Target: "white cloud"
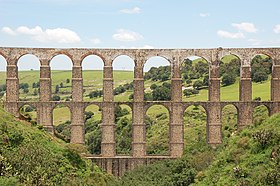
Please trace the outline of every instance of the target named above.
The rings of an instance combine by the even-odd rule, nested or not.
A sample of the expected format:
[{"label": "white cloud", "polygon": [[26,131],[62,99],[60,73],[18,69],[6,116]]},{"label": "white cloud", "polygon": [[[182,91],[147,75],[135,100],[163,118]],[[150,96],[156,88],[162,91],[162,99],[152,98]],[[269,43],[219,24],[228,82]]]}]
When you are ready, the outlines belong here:
[{"label": "white cloud", "polygon": [[124,9],[120,10],[121,13],[128,14],[139,14],[141,10],[139,7],[135,7],[131,9]]},{"label": "white cloud", "polygon": [[113,34],[112,38],[115,40],[120,41],[124,41],[126,42],[131,41],[135,41],[143,39],[143,36],[140,34],[133,31],[122,29],[118,29],[116,34]]},{"label": "white cloud", "polygon": [[274,31],[275,33],[279,34],[280,32],[280,24],[276,25],[275,24]]},{"label": "white cloud", "polygon": [[221,30],[220,29],[217,33],[217,35],[223,38],[237,39],[244,38],[245,38],[244,34],[240,32],[234,33],[229,32]]},{"label": "white cloud", "polygon": [[3,27],[2,29],[2,33],[3,32],[10,35],[16,35],[16,31],[15,33],[11,28],[7,27]]},{"label": "white cloud", "polygon": [[211,15],[208,13],[200,13],[199,16],[202,17],[207,17]]},{"label": "white cloud", "polygon": [[101,40],[98,38],[94,38],[90,40],[93,44],[97,45],[101,43]]},{"label": "white cloud", "polygon": [[22,27],[19,27],[15,30],[10,29],[10,31],[8,31],[7,27],[1,28],[7,31],[6,32],[6,33],[10,32],[11,33],[15,33],[25,35],[29,35],[35,40],[39,42],[44,42],[44,43],[48,42],[65,43],[77,43],[81,41],[80,37],[73,31],[65,28],[46,29],[45,31],[39,26],[33,27],[35,28],[31,28],[24,26],[20,26]]},{"label": "white cloud", "polygon": [[257,29],[253,23],[250,23],[245,22],[241,23],[232,23],[231,25],[241,31],[244,31],[249,33],[253,33],[257,32],[258,29]]},{"label": "white cloud", "polygon": [[261,40],[255,39],[248,39],[248,42],[250,42],[252,46],[258,46],[262,45],[263,42]]}]

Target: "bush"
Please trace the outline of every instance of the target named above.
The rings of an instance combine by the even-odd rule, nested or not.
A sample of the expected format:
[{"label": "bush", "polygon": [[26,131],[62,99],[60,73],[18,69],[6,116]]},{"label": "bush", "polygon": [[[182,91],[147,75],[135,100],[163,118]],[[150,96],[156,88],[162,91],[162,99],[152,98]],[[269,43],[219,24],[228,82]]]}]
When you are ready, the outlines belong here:
[{"label": "bush", "polygon": [[258,71],[253,74],[253,76],[252,81],[255,82],[262,82],[267,80],[268,78],[268,76],[265,71],[261,70]]},{"label": "bush", "polygon": [[54,101],[60,101],[61,97],[60,99],[60,96],[56,95],[54,95],[52,99]]},{"label": "bush", "polygon": [[252,137],[253,137],[254,140],[258,142],[263,149],[269,145],[270,145],[271,142],[274,136],[273,132],[268,130],[260,130],[262,131],[255,132]]},{"label": "bush", "polygon": [[236,75],[232,73],[225,73],[222,78],[222,85],[227,86],[235,83],[236,79]]},{"label": "bush", "polygon": [[200,80],[196,80],[193,85],[193,88],[198,90],[203,86],[203,82]]}]

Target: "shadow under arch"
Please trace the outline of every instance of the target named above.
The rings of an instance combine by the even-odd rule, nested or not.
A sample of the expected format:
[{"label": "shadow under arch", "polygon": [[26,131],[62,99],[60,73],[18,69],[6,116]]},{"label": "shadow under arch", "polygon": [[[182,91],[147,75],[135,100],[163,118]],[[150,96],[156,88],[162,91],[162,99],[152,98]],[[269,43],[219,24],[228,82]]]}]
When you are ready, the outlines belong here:
[{"label": "shadow under arch", "polygon": [[222,56],[219,66],[220,73],[219,76],[221,79],[221,87],[220,92],[221,96],[221,100],[233,101],[237,101],[241,98],[239,98],[240,80],[241,64],[241,60],[238,56],[233,54]]},{"label": "shadow under arch", "polygon": [[83,100],[87,101],[92,100],[101,102],[103,97],[103,73],[104,62],[100,56],[93,54],[84,57],[81,63],[82,68],[83,84]]},{"label": "shadow under arch", "polygon": [[189,146],[194,143],[199,143],[206,144],[206,140],[207,136],[206,131],[207,121],[208,113],[207,115],[207,110],[201,105],[189,105],[184,111],[184,141],[185,147]]},{"label": "shadow under arch", "polygon": [[149,107],[146,111],[145,119],[146,131],[146,153],[149,155],[168,155],[170,147],[169,146],[169,142],[170,136],[169,137],[170,128],[169,130],[170,124],[170,114],[167,108],[162,105],[156,104]]},{"label": "shadow under arch", "polygon": [[222,122],[222,135],[223,141],[232,136],[238,130],[239,112],[238,107],[237,107],[233,104],[227,104],[229,105],[225,105],[222,109],[221,124]]},{"label": "shadow under arch", "polygon": [[0,100],[1,102],[6,101],[6,83],[7,73],[6,75],[7,71],[6,69],[7,67],[7,62],[5,57],[0,53]]},{"label": "shadow under arch", "polygon": [[116,128],[115,132],[116,146],[116,153],[119,155],[130,155],[132,152],[132,110],[130,106],[125,104],[115,105],[115,122]]},{"label": "shadow under arch", "polygon": [[114,59],[112,64],[113,70],[113,74],[114,88],[113,92],[114,96],[114,101],[133,101],[134,90],[133,86],[134,74],[134,62],[132,58],[126,55],[119,55]]},{"label": "shadow under arch", "polygon": [[19,88],[19,100],[28,101],[37,101],[39,100],[40,84],[40,61],[37,56],[36,56],[32,54],[23,54],[17,61],[18,70]]},{"label": "shadow under arch", "polygon": [[182,95],[183,101],[207,101],[208,99],[208,95],[209,73],[209,67],[210,63],[204,58],[199,56],[191,56],[184,58],[180,66],[182,82]]},{"label": "shadow under arch", "polygon": [[57,137],[69,143],[71,138],[71,120],[72,116],[71,109],[66,105],[62,103],[60,103],[56,105],[55,106],[52,110],[52,123],[54,127],[54,132]]},{"label": "shadow under arch", "polygon": [[[71,101],[72,99],[72,70],[73,62],[69,56],[65,54],[60,54],[53,56],[53,57],[50,62],[51,74],[52,84],[51,82],[52,90],[52,100],[55,101],[65,100],[66,101]],[[59,100],[56,99],[59,97]]]},{"label": "shadow under arch", "polygon": [[102,115],[101,108],[98,106],[94,104],[91,104],[86,107],[84,112],[85,130],[85,142],[89,151],[91,154],[100,155],[101,153],[101,145],[102,135],[101,131],[102,119]]},{"label": "shadow under arch", "polygon": [[253,57],[251,63],[250,61],[251,66],[251,70],[252,88],[252,99],[254,100],[258,99],[256,100],[266,101],[271,99],[271,78],[272,71],[273,61],[271,57],[265,54],[258,54]]},{"label": "shadow under arch", "polygon": [[30,104],[26,103],[28,104],[23,104],[19,109],[19,117],[22,121],[23,120],[30,122],[32,124],[37,124],[37,109],[34,105]]},{"label": "shadow under arch", "polygon": [[172,92],[171,91],[171,84],[172,70],[170,61],[163,57],[159,56],[153,56],[155,57],[151,57],[145,62],[143,71],[144,75],[144,100],[147,101],[170,101]]}]

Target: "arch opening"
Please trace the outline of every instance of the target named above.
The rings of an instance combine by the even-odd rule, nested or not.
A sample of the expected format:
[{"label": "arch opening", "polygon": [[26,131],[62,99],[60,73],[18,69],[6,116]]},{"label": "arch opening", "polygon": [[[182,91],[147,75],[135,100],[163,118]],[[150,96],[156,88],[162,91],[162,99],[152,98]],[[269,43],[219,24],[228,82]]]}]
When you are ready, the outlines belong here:
[{"label": "arch opening", "polygon": [[36,107],[33,106],[28,104],[25,104],[19,108],[19,111],[20,117],[18,117],[22,120],[24,120],[31,123],[32,125],[36,125],[37,123],[37,111]]},{"label": "arch opening", "polygon": [[206,137],[207,113],[205,109],[200,105],[192,105],[188,107],[187,107],[184,112],[184,143],[186,148],[184,149],[188,149],[188,147],[195,143],[199,143],[202,145],[206,145]]},{"label": "arch opening", "polygon": [[102,113],[100,108],[96,105],[90,105],[86,107],[84,115],[85,123],[85,142],[87,146],[88,151],[92,154],[98,155],[101,154],[101,145],[102,135],[101,131],[102,119]]},{"label": "arch opening", "polygon": [[54,132],[56,136],[57,137],[63,140],[68,143],[70,142],[71,136],[71,112],[69,108],[63,104],[57,104],[53,110],[52,115],[54,130],[55,128]]},{"label": "arch opening", "polygon": [[7,62],[5,58],[1,55],[0,56],[0,98],[1,102],[6,101],[6,76],[7,78],[6,74],[6,70]]},{"label": "arch opening", "polygon": [[269,111],[268,107],[264,105],[260,105],[260,106],[255,107],[253,111],[253,123],[254,125],[258,125],[262,124],[263,121],[269,117]]},{"label": "arch opening", "polygon": [[220,70],[221,86],[221,90],[220,88],[221,94],[221,100],[234,101],[238,101],[239,99],[239,91],[240,77],[241,61],[239,57],[234,55],[226,55],[221,59],[220,64]]},{"label": "arch opening", "polygon": [[19,89],[19,100],[24,101],[37,101],[39,100],[40,80],[40,63],[39,59],[35,56],[31,54],[27,54],[20,57],[17,62],[18,69]]},{"label": "arch opening", "polygon": [[185,58],[181,65],[182,88],[182,96],[183,101],[207,101],[208,99],[208,92],[209,70],[209,65],[206,59],[203,58],[198,56],[193,56]]},{"label": "arch opening", "polygon": [[252,88],[252,99],[256,101],[261,101],[270,100],[271,90],[270,88],[271,84],[271,78],[272,68],[273,62],[271,57],[267,55],[261,54],[257,55],[252,59],[251,64],[251,68]]},{"label": "arch opening", "polygon": [[164,106],[160,105],[152,105],[146,112],[145,118],[146,130],[146,153],[149,155],[168,155],[169,151],[169,128],[170,118],[169,111]]},{"label": "arch opening", "polygon": [[172,75],[170,62],[166,59],[162,57],[156,56],[157,57],[152,57],[147,60],[144,66],[144,100],[147,101],[170,101],[171,99],[171,79]]},{"label": "arch opening", "polygon": [[72,68],[73,64],[71,60],[67,55],[63,54],[59,54],[59,55],[53,57],[51,61],[50,62],[51,71],[52,85],[52,100],[55,101],[71,101],[72,99]]},{"label": "arch opening", "polygon": [[229,138],[233,135],[235,134],[235,133],[238,129],[238,110],[234,105],[230,104],[231,105],[226,105],[222,110],[222,119],[221,117],[222,125],[222,135],[223,141],[227,140]]},{"label": "arch opening", "polygon": [[82,64],[83,72],[82,70],[83,82],[83,99],[86,101],[102,101],[103,95],[103,69],[104,63],[102,59],[99,56],[95,55],[89,55],[83,59]]},{"label": "arch opening", "polygon": [[115,133],[116,141],[116,153],[120,155],[127,155],[131,154],[132,146],[132,112],[131,108],[127,105],[122,104],[115,107],[115,117],[116,129]]},{"label": "arch opening", "polygon": [[133,59],[126,55],[120,55],[114,59],[112,66],[113,66],[113,72],[114,88],[113,92],[114,96],[114,101],[133,101],[133,93],[134,89],[133,87],[134,73],[133,75],[134,67],[134,63]]}]

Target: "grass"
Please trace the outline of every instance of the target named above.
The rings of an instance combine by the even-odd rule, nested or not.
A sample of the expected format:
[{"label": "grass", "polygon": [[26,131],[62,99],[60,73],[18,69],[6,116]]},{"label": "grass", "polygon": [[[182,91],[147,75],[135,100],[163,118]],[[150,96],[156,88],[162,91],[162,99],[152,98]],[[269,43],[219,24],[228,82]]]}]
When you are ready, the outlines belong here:
[{"label": "grass", "polygon": [[[84,96],[86,96],[90,91],[98,89],[102,89],[103,83],[103,71],[99,70],[84,70],[83,73],[83,79],[84,87],[85,91]],[[52,71],[52,87],[54,91],[56,85],[58,85],[62,82],[65,87],[60,89],[60,91],[64,91],[69,93],[64,94],[60,94],[62,98],[69,96],[71,96],[71,71]],[[31,83],[39,81],[39,71],[33,70],[29,71],[19,71],[20,83],[28,83],[30,88],[29,94],[20,94],[20,98],[28,98],[32,100],[38,100],[40,96],[31,96],[34,90]],[[261,100],[265,101],[270,99],[270,81],[268,80],[262,83],[252,83],[252,99],[256,97],[261,97]],[[239,100],[239,79],[237,79],[235,84],[229,86],[221,87],[221,101],[235,101]],[[114,87],[127,83],[133,82],[133,71],[114,71],[113,75],[114,77]],[[70,113],[67,107],[62,107],[54,109],[54,125],[58,125],[59,123],[64,122],[71,119]],[[201,89],[198,95],[193,95],[189,97],[182,96],[183,101],[208,101],[208,89]],[[128,99],[129,95],[133,93],[133,91],[127,91],[119,95],[114,96],[114,101],[124,102],[127,101],[133,101]],[[98,109],[93,107],[86,108],[95,113],[94,119],[101,120],[101,114]],[[146,90],[154,83],[158,85],[162,85],[162,82],[156,82],[149,80],[144,83]],[[0,71],[0,84],[5,84],[5,73]],[[85,101],[102,101],[102,96],[101,98],[89,99],[89,97],[83,97]],[[70,78],[70,83],[66,84],[66,79]],[[228,56],[226,60],[230,60],[233,56]],[[155,113],[159,110],[155,109]]]}]

